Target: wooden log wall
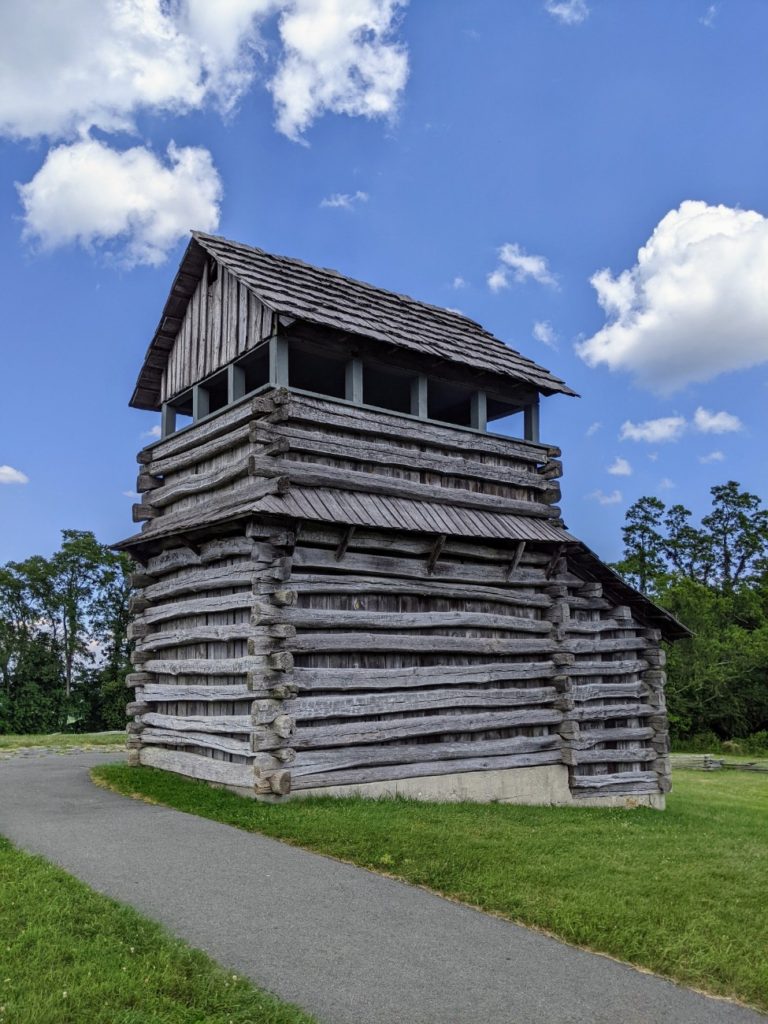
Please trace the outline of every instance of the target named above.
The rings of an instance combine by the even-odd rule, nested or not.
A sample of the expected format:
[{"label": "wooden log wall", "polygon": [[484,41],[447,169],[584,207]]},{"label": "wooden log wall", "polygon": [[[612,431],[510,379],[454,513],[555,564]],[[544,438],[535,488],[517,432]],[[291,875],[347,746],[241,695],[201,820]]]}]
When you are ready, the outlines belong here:
[{"label": "wooden log wall", "polygon": [[[551,544],[473,541],[466,538],[244,515],[256,495],[276,481],[338,488],[340,479],[370,497],[378,485],[470,501],[497,502],[552,521],[552,488],[561,469],[552,449],[425,424],[405,434],[401,417],[358,412],[340,404],[274,392],[229,409],[210,421],[139,453],[145,526],[143,535],[158,542],[137,577],[132,635],[136,641],[131,733],[132,760],[277,797],[296,790],[441,774],[566,763],[574,796],[660,793],[669,786],[660,638],[604,596],[600,584],[585,582]],[[201,542],[198,529],[220,508],[240,510],[217,520]]]},{"label": "wooden log wall", "polygon": [[202,278],[190,300],[164,370],[161,382],[161,399],[165,401],[175,396],[268,338],[274,331],[274,314],[268,309],[236,278],[220,265],[215,280],[209,283],[209,264],[204,268]]},{"label": "wooden log wall", "polygon": [[559,524],[559,450],[430,424],[305,396],[292,395],[280,388],[241,403],[210,421],[139,454],[143,465],[136,484],[143,500],[133,508],[134,522],[145,522],[147,534],[171,534],[189,527],[190,519],[223,502],[253,499],[272,489],[287,490],[291,485],[353,492],[375,503],[377,495],[427,501],[487,512],[521,514]]},{"label": "wooden log wall", "polygon": [[614,604],[604,596],[601,583],[563,581],[547,588],[554,600],[553,615],[560,644],[561,673],[558,680],[567,716],[560,729],[563,745],[563,760],[571,769],[570,785],[574,797],[667,793],[670,787],[669,743],[663,691],[665,678],[661,670],[665,656],[660,646],[660,631],[646,628],[634,618],[628,607]]},{"label": "wooden log wall", "polygon": [[[258,793],[280,793],[288,785],[284,767],[292,757],[289,741],[295,724],[287,715],[273,718],[268,742],[255,747],[256,725],[254,701],[262,708],[276,708],[295,692],[291,683],[292,656],[284,646],[296,630],[280,621],[282,606],[294,597],[285,587],[292,536],[249,524],[229,536],[203,543],[196,549],[180,545],[151,558],[136,580],[141,586],[133,599],[134,672],[127,681],[136,688],[135,699],[128,709],[136,716],[130,728],[132,745],[141,762],[211,780],[255,788]],[[254,609],[259,609],[260,622],[254,621]],[[230,768],[205,762],[225,762]]]}]

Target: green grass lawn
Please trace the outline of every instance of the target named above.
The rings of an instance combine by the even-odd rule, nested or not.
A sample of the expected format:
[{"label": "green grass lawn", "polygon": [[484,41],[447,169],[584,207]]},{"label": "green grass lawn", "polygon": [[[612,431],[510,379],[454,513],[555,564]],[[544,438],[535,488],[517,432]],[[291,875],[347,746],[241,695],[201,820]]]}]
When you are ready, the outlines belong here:
[{"label": "green grass lawn", "polygon": [[56,750],[65,750],[73,748],[94,749],[125,749],[126,734],[123,730],[113,732],[89,733],[16,734],[0,735],[0,754],[7,752],[13,752],[21,748],[40,747]]},{"label": "green grass lawn", "polygon": [[199,951],[192,949],[132,910],[98,894],[45,860],[20,852],[0,836],[0,1021],[9,1024],[311,1024],[311,1017],[252,987],[250,983],[223,970]]},{"label": "green grass lawn", "polygon": [[152,769],[110,765],[93,770],[96,780],[119,791],[293,843],[422,885],[478,907],[548,931],[572,943],[612,955],[712,993],[734,997],[768,1010],[768,778],[744,772],[676,772],[667,811],[419,803],[414,801],[314,798],[277,805],[257,803],[176,775]]}]

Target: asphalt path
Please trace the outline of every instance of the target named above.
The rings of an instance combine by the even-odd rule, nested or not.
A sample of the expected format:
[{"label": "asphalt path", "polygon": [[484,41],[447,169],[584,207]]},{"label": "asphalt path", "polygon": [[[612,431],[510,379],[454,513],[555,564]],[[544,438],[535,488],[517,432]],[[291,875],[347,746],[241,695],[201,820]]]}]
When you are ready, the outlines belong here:
[{"label": "asphalt path", "polygon": [[653,976],[390,879],[235,828],[169,809],[132,800],[92,785],[87,769],[116,758],[115,754],[77,753],[13,758],[0,763],[0,833],[25,850],[41,854],[96,889],[134,907],[234,971],[316,1015],[323,1024],[766,1024],[767,1017],[729,1002],[712,999]]}]

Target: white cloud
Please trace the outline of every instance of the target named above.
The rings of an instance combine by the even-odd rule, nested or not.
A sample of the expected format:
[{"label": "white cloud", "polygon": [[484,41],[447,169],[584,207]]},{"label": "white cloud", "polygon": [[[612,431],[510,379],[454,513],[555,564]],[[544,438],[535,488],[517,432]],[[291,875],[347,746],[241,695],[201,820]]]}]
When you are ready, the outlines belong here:
[{"label": "white cloud", "polygon": [[707,464],[724,461],[725,457],[724,453],[719,450],[715,450],[707,454],[699,457],[699,462],[703,464]]},{"label": "white cloud", "polygon": [[600,488],[590,494],[588,498],[592,500],[596,500],[600,505],[611,505],[619,503],[623,500],[622,494],[617,488],[608,494],[604,493]]},{"label": "white cloud", "polygon": [[671,416],[646,421],[636,424],[629,420],[625,421],[621,428],[620,440],[645,441],[651,443],[659,443],[675,441],[679,440],[686,428],[686,420],[681,416]]},{"label": "white cloud", "polygon": [[648,459],[653,462],[655,463],[658,459],[658,452],[652,452],[647,454]]},{"label": "white cloud", "polygon": [[153,438],[158,439],[161,435],[161,428],[159,424],[156,424],[148,430],[142,433],[141,438]]},{"label": "white cloud", "polygon": [[321,200],[320,206],[324,208],[338,208],[348,210],[353,210],[356,205],[367,202],[370,196],[365,192],[359,190],[354,193],[349,194],[345,193],[335,193]]},{"label": "white cloud", "polygon": [[24,236],[47,250],[73,243],[110,252],[119,249],[122,265],[160,264],[177,241],[186,235],[191,226],[210,231],[218,227],[221,184],[208,150],[192,147],[178,148],[171,142],[165,163],[143,146],[120,152],[97,140],[87,139],[51,149],[43,165],[31,181],[17,186],[24,211]]},{"label": "white cloud", "polygon": [[691,382],[709,380],[722,373],[751,367],[768,361],[768,289],[764,288],[768,270],[768,220],[759,213],[687,200],[664,216],[645,245],[639,250],[636,264],[615,277],[609,269],[600,270],[590,279],[608,319],[606,325],[592,337],[576,345],[576,352],[592,367],[603,363],[611,370],[631,371],[642,385],[661,393],[670,393]]},{"label": "white cloud", "polygon": [[564,24],[569,25],[574,25],[582,23],[589,16],[589,8],[585,0],[546,0],[545,5],[545,10]]},{"label": "white cloud", "polygon": [[535,339],[545,345],[557,350],[557,335],[549,321],[538,321],[534,323],[532,332]]},{"label": "white cloud", "polygon": [[612,464],[606,469],[609,474],[620,476],[630,476],[632,473],[632,467],[628,460],[622,457],[617,456]]},{"label": "white cloud", "polygon": [[205,92],[201,51],[156,0],[70,0],[66,3],[51,3],[46,0],[7,1],[0,5],[0,131],[13,137],[68,136],[95,126],[108,131],[130,127],[135,113],[142,108],[182,111],[201,105]]},{"label": "white cloud", "polygon": [[668,477],[663,477],[659,483],[659,489],[666,490],[673,489],[675,486],[674,482]]},{"label": "white cloud", "polygon": [[507,273],[504,268],[499,267],[487,275],[487,283],[492,292],[496,292],[504,288],[509,287],[509,283]]},{"label": "white cloud", "polygon": [[122,492],[123,496],[128,498],[135,499],[139,498],[139,494],[135,491],[131,490],[126,490]]},{"label": "white cloud", "polygon": [[738,417],[725,411],[713,413],[700,406],[695,410],[693,422],[696,429],[701,432],[719,434],[741,431],[744,426]]},{"label": "white cloud", "polygon": [[399,0],[269,0],[233,0],[213,4],[208,0],[69,0],[64,4],[52,4],[47,0],[8,0],[0,6],[0,132],[15,137],[68,137],[96,127],[108,131],[131,129],[139,111],[186,112],[212,100],[225,112],[231,111],[256,78],[258,57],[267,60],[259,32],[269,17],[279,16],[278,29],[282,44],[269,86],[276,102],[279,131],[295,139],[324,111],[371,117],[392,115],[408,76],[408,59],[404,46],[393,38],[402,4]]},{"label": "white cloud", "polygon": [[26,484],[30,481],[26,474],[17,469],[6,464],[0,465],[0,484]]},{"label": "white cloud", "polygon": [[602,428],[603,424],[599,421],[595,421],[589,426],[585,432],[587,437],[592,437]]},{"label": "white cloud", "polygon": [[326,111],[354,116],[391,117],[395,112],[408,76],[408,59],[404,46],[393,38],[402,4],[400,0],[303,0],[293,0],[288,4],[283,3],[279,29],[284,51],[280,65],[269,86],[277,106],[277,129],[290,138],[297,139],[316,118]]},{"label": "white cloud", "polygon": [[555,277],[550,271],[547,260],[544,256],[529,254],[517,243],[505,243],[498,251],[500,263],[498,267],[488,275],[487,282],[491,290],[495,292],[508,287],[510,283],[510,272],[516,282],[520,283],[530,278],[542,284],[557,287],[557,281]]},{"label": "white cloud", "polygon": [[712,27],[718,10],[717,4],[711,3],[704,14],[699,20],[701,24],[708,28]]},{"label": "white cloud", "polygon": [[451,286],[452,288],[458,290],[462,289],[466,286],[466,282],[464,278],[459,275],[454,277]]},{"label": "white cloud", "polygon": [[[161,175],[159,162],[150,168],[147,201],[137,196],[132,173],[131,202],[105,201],[94,184],[94,160],[106,165],[107,146],[93,141],[93,128],[105,133],[135,132],[139,114],[185,114],[214,104],[226,116],[259,78],[274,96],[278,130],[296,141],[325,112],[372,118],[392,118],[408,76],[407,48],[395,37],[404,0],[228,0],[72,0],[54,5],[48,0],[8,0],[0,6],[0,135],[14,139],[45,138],[73,143],[69,150],[53,149],[37,175],[21,190],[27,213],[26,235],[49,247],[73,237],[89,245],[128,239],[125,263],[158,262],[178,237],[182,214],[184,234],[190,227],[215,228],[220,187],[208,153],[192,146],[170,153],[173,175]],[[154,160],[146,147],[113,153],[107,187],[112,191],[116,167]],[[260,34],[270,18],[276,20],[280,44],[271,55]],[[162,180],[169,193],[169,205],[150,212]],[[44,210],[56,225],[34,220],[35,210]]]}]

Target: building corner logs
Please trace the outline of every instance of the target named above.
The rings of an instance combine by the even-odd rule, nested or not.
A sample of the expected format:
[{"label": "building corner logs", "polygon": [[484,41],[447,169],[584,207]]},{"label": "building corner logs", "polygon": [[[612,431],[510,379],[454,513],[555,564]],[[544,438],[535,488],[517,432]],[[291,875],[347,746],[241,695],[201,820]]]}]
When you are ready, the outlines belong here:
[{"label": "building corner logs", "polygon": [[641,605],[631,607],[576,570],[568,550],[577,542],[564,531],[557,506],[562,468],[557,449],[400,418],[277,390],[249,399],[140,453],[138,522],[145,524],[123,547],[140,557],[132,601],[134,650],[128,733],[129,763],[152,765],[277,800],[298,791],[470,772],[565,764],[574,800],[608,796],[634,800],[664,794],[670,787],[661,633],[649,626]]}]

